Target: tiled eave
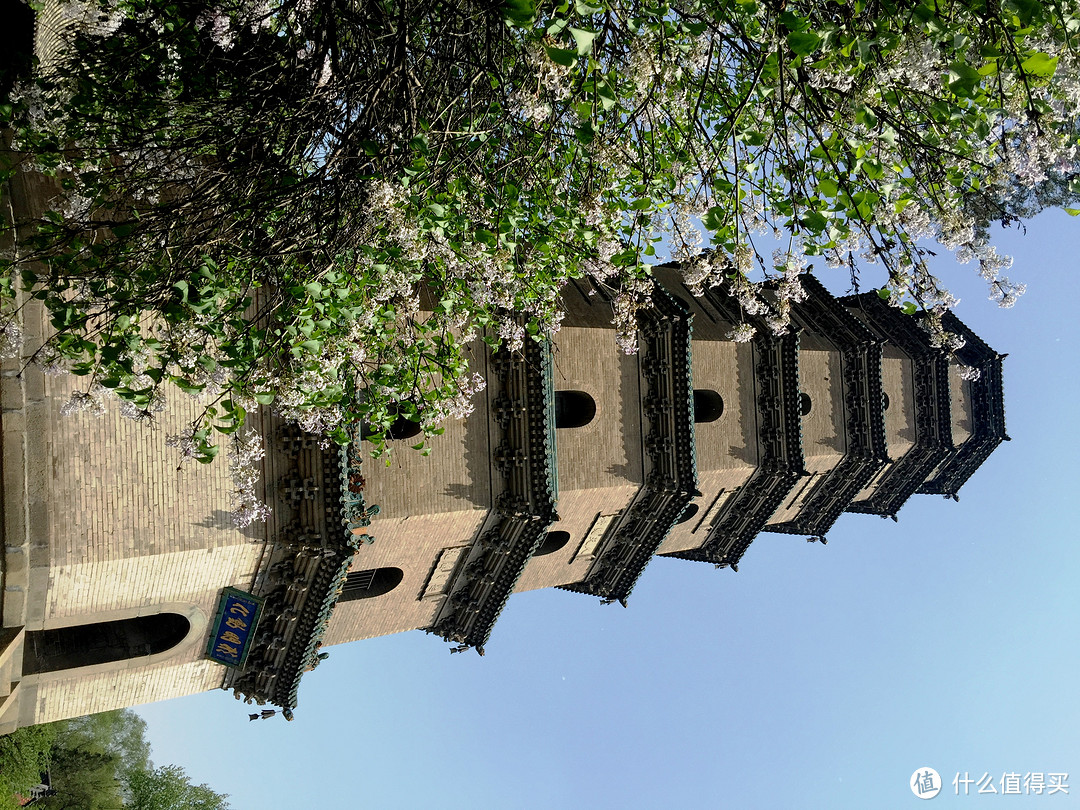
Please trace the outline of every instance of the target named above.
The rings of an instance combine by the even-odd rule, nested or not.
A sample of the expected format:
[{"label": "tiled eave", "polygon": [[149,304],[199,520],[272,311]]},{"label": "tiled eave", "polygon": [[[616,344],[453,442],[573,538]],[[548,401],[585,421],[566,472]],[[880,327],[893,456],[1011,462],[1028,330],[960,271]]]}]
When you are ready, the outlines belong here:
[{"label": "tiled eave", "polygon": [[495,443],[494,462],[505,483],[476,540],[453,572],[447,595],[428,630],[448,641],[482,651],[494,625],[527,564],[556,516],[557,487],[554,436],[553,369],[550,343],[527,340],[521,352],[500,351],[492,357],[495,374],[494,408],[500,435]]},{"label": "tiled eave", "polygon": [[938,467],[932,479],[928,480],[918,489],[918,493],[956,496],[962,486],[986,460],[1001,442],[1008,439],[1005,429],[1003,395],[1003,357],[996,354],[975,363],[961,355],[960,360],[980,370],[980,379],[970,384],[974,432],[962,445],[951,452],[943,464]]},{"label": "tiled eave", "polygon": [[848,452],[857,458],[887,461],[882,380],[882,341],[850,312],[812,275],[802,275],[801,280],[808,297],[793,307],[793,319],[802,326],[827,338],[840,348],[843,366],[845,424]]},{"label": "tiled eave", "polygon": [[232,673],[227,682],[239,697],[288,709],[297,707],[299,686],[304,673],[319,663],[318,651],[354,555],[374,510],[368,510],[363,498],[362,455],[358,439],[345,447],[322,450],[314,443],[287,433],[283,440],[299,446],[296,456],[320,454],[325,520],[318,526],[291,525],[274,543],[270,553],[270,565],[257,583],[255,592],[264,598],[264,608],[254,644],[243,669]]},{"label": "tiled eave", "polygon": [[648,464],[645,481],[633,500],[609,529],[589,570],[581,581],[564,587],[569,590],[595,595],[607,601],[625,602],[648,563],[697,492],[697,478],[694,438],[694,413],[691,359],[691,317],[687,306],[659,286],[654,289],[653,308],[639,315],[640,365],[644,398],[642,410],[647,426],[644,445]]},{"label": "tiled eave", "polygon": [[850,505],[846,511],[893,517],[953,449],[951,434],[951,408],[948,373],[948,358],[944,351],[931,345],[928,334],[915,319],[884,302],[875,292],[840,299],[845,305],[865,311],[877,331],[907,354],[912,363],[914,397],[915,445],[901,458],[892,464],[870,498]]},{"label": "tiled eave", "polygon": [[770,525],[767,530],[784,533],[824,535],[859,492],[866,486],[888,461],[885,427],[882,380],[882,341],[852,314],[810,274],[800,277],[808,298],[793,307],[793,318],[801,327],[827,338],[840,349],[843,382],[844,424],[847,449],[839,464],[825,475],[808,494],[795,520]]},{"label": "tiled eave", "polygon": [[768,531],[823,536],[828,532],[843,511],[882,468],[887,460],[882,416],[880,436],[874,428],[877,422],[874,418],[875,408],[865,406],[867,402],[878,402],[877,412],[882,414],[881,362],[882,350],[880,344],[848,346],[842,350],[846,428],[848,448],[839,464],[827,473],[808,495],[796,519],[768,526]]},{"label": "tiled eave", "polygon": [[768,525],[767,530],[771,532],[824,536],[853,499],[873,478],[884,464],[878,459],[857,457],[847,453],[838,465],[828,472],[812,490],[804,502],[799,514],[795,520]]},{"label": "tiled eave", "polygon": [[[794,331],[781,337],[773,337],[766,329],[758,329],[755,340],[758,424],[762,455],[759,468],[712,520],[702,547],[665,555],[685,559],[710,562],[716,565],[736,567],[744,552],[796,484],[804,469],[800,414],[798,357],[799,337]],[[733,304],[722,290],[711,289],[705,294],[722,312]]]}]

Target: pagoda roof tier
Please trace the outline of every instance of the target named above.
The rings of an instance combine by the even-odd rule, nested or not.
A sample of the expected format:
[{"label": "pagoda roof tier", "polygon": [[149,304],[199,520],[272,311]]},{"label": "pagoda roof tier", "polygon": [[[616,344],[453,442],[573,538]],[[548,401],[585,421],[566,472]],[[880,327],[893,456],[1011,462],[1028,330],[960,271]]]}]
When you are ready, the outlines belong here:
[{"label": "pagoda roof tier", "polygon": [[793,319],[801,326],[826,337],[839,347],[843,358],[845,425],[849,451],[854,455],[883,462],[888,460],[885,428],[882,380],[882,341],[833,296],[815,276],[807,274],[799,277],[807,294],[806,299],[792,307]]},{"label": "pagoda roof tier", "polygon": [[913,318],[886,303],[874,292],[840,298],[849,308],[866,313],[868,326],[908,355],[912,362],[914,397],[915,442],[913,447],[901,458],[890,465],[870,498],[850,504],[846,511],[895,517],[908,498],[917,491],[926,479],[952,452],[951,408],[948,371],[948,356],[944,350],[931,344],[928,332]]},{"label": "pagoda roof tier", "polygon": [[691,315],[687,305],[658,285],[653,292],[653,307],[639,315],[640,347],[640,366],[645,394],[641,407],[647,425],[644,444],[646,457],[650,465],[643,484],[630,504],[610,526],[602,539],[593,562],[582,581],[564,586],[568,590],[595,595],[607,601],[625,602],[648,563],[697,492],[697,477],[694,435],[694,407],[691,362]]},{"label": "pagoda roof tier", "polygon": [[[664,555],[685,559],[702,561],[735,568],[747,548],[794,487],[804,470],[799,397],[799,336],[794,331],[777,338],[766,329],[758,329],[754,342],[756,356],[755,375],[758,388],[757,404],[761,455],[761,464],[747,482],[727,501],[711,522],[704,543],[698,548]],[[723,312],[732,307],[732,301],[722,289],[714,288],[705,292],[711,303]]]},{"label": "pagoda roof tier", "polygon": [[558,485],[554,440],[554,399],[551,343],[526,340],[522,351],[498,351],[492,359],[498,389],[493,399],[496,419],[501,435],[495,443],[494,464],[503,476],[504,486],[470,550],[463,556],[454,573],[445,599],[428,630],[451,642],[475,648],[481,653],[496,621],[530,559],[544,537],[549,525],[558,518],[555,509]]},{"label": "pagoda roof tier", "polygon": [[790,331],[781,336],[774,335],[764,317],[744,312],[738,301],[723,287],[706,288],[703,296],[722,317],[733,325],[744,321],[754,327],[755,333],[753,340],[757,358],[755,373],[759,391],[757,404],[760,418],[763,466],[775,471],[793,470],[801,474],[804,468],[804,458],[799,399],[799,337],[797,331]]},{"label": "pagoda roof tier", "polygon": [[882,341],[849,311],[812,275],[803,275],[800,279],[807,294],[806,299],[792,306],[792,319],[799,327],[825,337],[840,349],[843,383],[844,427],[846,450],[840,463],[821,478],[807,495],[796,519],[766,526],[766,530],[784,533],[823,535],[829,530],[843,511],[889,460],[886,443],[882,375]]},{"label": "pagoda roof tier", "polygon": [[959,361],[978,370],[979,378],[969,383],[972,411],[973,433],[932,472],[932,476],[918,489],[919,493],[955,497],[962,486],[1002,441],[1010,439],[1006,432],[1003,392],[1003,356],[994,351],[971,330],[951,313],[946,313],[941,320],[945,329],[964,338],[966,344],[954,353]]},{"label": "pagoda roof tier", "polygon": [[[256,591],[264,600],[257,636],[244,668],[229,676],[235,693],[262,704],[267,702],[289,710],[297,706],[299,685],[303,674],[319,664],[319,648],[357,548],[366,537],[366,527],[378,509],[366,507],[363,494],[362,455],[359,438],[346,446],[329,450],[311,449],[310,443],[301,451],[320,455],[326,520],[320,527],[304,526],[297,521],[280,534],[270,552],[270,565],[257,583]],[[297,443],[296,437],[286,434],[285,442]]]}]

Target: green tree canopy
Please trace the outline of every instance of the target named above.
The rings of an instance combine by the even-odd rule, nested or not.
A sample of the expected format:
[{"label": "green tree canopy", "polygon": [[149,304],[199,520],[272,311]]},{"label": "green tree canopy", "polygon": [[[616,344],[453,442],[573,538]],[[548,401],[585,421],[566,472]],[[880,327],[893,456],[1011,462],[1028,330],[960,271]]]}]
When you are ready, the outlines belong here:
[{"label": "green tree canopy", "polygon": [[121,777],[126,773],[149,768],[150,746],[145,737],[146,723],[133,711],[124,709],[106,712],[61,721],[53,725],[57,746],[72,750],[81,750],[115,757]]},{"label": "green tree canopy", "polygon": [[16,809],[15,795],[28,795],[31,788],[41,783],[41,776],[48,768],[55,732],[51,726],[34,726],[20,729],[0,738],[0,810],[12,810]]},{"label": "green tree canopy", "polygon": [[119,758],[115,754],[80,748],[70,748],[60,745],[52,750],[50,763],[51,787],[54,792],[43,800],[42,805],[53,810],[121,810],[123,803],[121,790]]},{"label": "green tree canopy", "polygon": [[[214,433],[236,433],[251,406],[270,403],[301,426],[343,442],[359,420],[377,433],[402,417],[420,422],[431,436],[446,417],[463,415],[479,385],[462,347],[478,337],[507,347],[559,329],[559,290],[573,278],[609,288],[619,343],[633,352],[637,311],[648,297],[650,269],[666,244],[692,290],[723,284],[780,334],[801,291],[800,273],[830,266],[876,287],[894,305],[925,309],[933,338],[948,346],[939,316],[955,302],[924,260],[934,241],[974,266],[1003,307],[1023,292],[987,238],[988,226],[1073,200],[1080,88],[1076,6],[1036,0],[677,0],[472,1],[224,0],[218,3],[145,0],[68,3],[73,26],[4,107],[14,134],[9,167],[55,177],[55,194],[41,215],[23,211],[17,248],[0,262],[8,307],[7,343],[16,343],[15,309],[28,295],[45,302],[57,332],[34,359],[88,377],[68,410],[99,408],[107,392],[135,419],[149,418],[175,387],[206,399],[205,415],[172,442],[199,461],[214,458]],[[241,494],[240,522],[261,516]],[[783,246],[766,257],[758,245],[775,237]],[[744,323],[732,337],[749,340],[754,330]]]},{"label": "green tree canopy", "polygon": [[59,810],[228,810],[227,798],[204,785],[192,785],[183,768],[173,765],[154,768],[149,759],[150,747],[145,738],[146,724],[137,714],[125,709],[25,728],[0,738],[0,809],[14,806],[16,792],[25,794],[41,781],[41,775],[48,769],[51,775],[53,793],[42,800],[40,806]]},{"label": "green tree canopy", "polygon": [[159,768],[138,770],[129,775],[126,784],[130,799],[125,806],[129,810],[229,810],[225,795],[218,794],[205,785],[194,785],[180,766],[164,766]]}]

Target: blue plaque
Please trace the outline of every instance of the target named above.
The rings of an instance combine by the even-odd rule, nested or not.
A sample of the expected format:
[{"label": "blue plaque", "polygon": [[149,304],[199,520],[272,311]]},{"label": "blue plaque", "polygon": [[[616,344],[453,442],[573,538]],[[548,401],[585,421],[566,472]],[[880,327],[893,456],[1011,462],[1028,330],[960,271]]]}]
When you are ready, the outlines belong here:
[{"label": "blue plaque", "polygon": [[217,614],[206,652],[208,658],[226,666],[239,667],[243,665],[247,657],[254,634],[261,612],[263,600],[250,594],[230,587],[223,589]]}]

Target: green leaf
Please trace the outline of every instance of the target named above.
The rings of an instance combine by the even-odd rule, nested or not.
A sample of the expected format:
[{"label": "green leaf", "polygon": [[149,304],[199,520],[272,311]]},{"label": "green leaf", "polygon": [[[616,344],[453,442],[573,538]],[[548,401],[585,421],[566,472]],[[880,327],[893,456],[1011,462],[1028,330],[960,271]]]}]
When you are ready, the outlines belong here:
[{"label": "green leaf", "polygon": [[577,54],[576,50],[559,48],[545,45],[545,50],[549,58],[555,63],[568,68],[573,67],[577,62]]},{"label": "green leaf", "polygon": [[822,232],[827,226],[827,220],[822,214],[816,211],[808,211],[800,217],[801,224],[813,233],[818,234]]},{"label": "green leaf", "polygon": [[702,218],[702,222],[708,230],[715,232],[723,228],[725,221],[727,212],[719,207],[710,207]]},{"label": "green leaf", "polygon": [[504,21],[513,26],[520,27],[530,27],[536,20],[536,8],[534,0],[503,0],[501,10]]},{"label": "green leaf", "polygon": [[1043,4],[1038,0],[1009,0],[1009,4],[1016,9],[1021,22],[1024,27],[1028,26],[1036,16],[1041,14],[1043,9]]},{"label": "green leaf", "polygon": [[584,0],[575,0],[575,10],[578,15],[587,16],[600,13],[604,11],[604,6],[588,2]]},{"label": "green leaf", "polygon": [[583,56],[591,52],[594,40],[598,33],[589,30],[570,27],[569,30],[575,41],[578,55]]},{"label": "green leaf", "polygon": [[807,30],[810,26],[810,22],[808,19],[788,10],[783,10],[779,16],[779,23],[790,32],[802,32]]},{"label": "green leaf", "polygon": [[1059,57],[1051,57],[1047,54],[1039,52],[1033,54],[1021,64],[1021,68],[1027,73],[1045,79],[1049,79],[1054,75]]},{"label": "green leaf", "polygon": [[821,37],[812,32],[793,32],[788,35],[787,40],[789,46],[794,53],[798,56],[807,56],[813,53],[818,47],[821,41]]},{"label": "green leaf", "polygon": [[981,74],[965,62],[958,61],[950,64],[948,79],[949,88],[957,97],[969,97],[973,96],[982,79]]}]

